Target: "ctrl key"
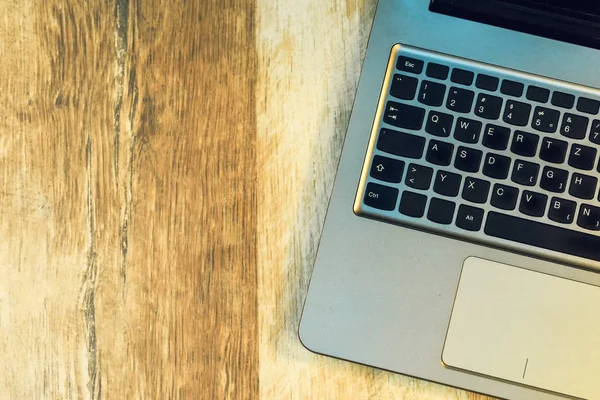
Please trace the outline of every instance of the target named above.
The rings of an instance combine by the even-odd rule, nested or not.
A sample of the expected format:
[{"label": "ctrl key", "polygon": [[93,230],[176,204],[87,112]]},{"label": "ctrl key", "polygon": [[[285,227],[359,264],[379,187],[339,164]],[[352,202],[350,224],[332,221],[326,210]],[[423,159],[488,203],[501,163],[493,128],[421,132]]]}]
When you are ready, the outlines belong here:
[{"label": "ctrl key", "polygon": [[368,183],[365,193],[364,200],[365,205],[378,209],[388,211],[394,210],[395,208],[399,192],[397,189],[373,183]]}]

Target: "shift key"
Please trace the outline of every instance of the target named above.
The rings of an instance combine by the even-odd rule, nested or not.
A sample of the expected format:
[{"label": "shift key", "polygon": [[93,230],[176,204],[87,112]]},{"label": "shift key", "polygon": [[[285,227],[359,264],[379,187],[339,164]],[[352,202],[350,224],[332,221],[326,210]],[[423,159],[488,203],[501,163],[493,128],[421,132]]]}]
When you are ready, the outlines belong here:
[{"label": "shift key", "polygon": [[365,193],[364,199],[364,203],[368,206],[382,210],[390,211],[395,209],[397,198],[399,193],[398,189],[393,188],[373,183],[368,183]]}]

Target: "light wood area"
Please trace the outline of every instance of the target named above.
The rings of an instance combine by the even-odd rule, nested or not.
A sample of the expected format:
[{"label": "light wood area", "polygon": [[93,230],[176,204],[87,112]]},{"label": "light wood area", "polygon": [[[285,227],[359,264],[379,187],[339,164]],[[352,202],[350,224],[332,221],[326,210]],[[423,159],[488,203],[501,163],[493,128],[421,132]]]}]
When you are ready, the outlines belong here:
[{"label": "light wood area", "polygon": [[1,0],[0,5],[0,317],[0,399],[485,399],[477,395],[313,354],[304,349],[297,338],[297,328],[377,0],[172,0]]}]

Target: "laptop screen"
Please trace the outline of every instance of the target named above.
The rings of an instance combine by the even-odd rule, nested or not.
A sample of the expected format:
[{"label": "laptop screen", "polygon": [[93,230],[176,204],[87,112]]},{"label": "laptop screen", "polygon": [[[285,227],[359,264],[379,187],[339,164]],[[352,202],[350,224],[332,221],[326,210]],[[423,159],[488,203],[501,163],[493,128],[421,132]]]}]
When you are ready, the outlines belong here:
[{"label": "laptop screen", "polygon": [[430,0],[430,10],[460,18],[467,19],[504,28],[595,48],[600,49],[600,1],[596,0]]}]

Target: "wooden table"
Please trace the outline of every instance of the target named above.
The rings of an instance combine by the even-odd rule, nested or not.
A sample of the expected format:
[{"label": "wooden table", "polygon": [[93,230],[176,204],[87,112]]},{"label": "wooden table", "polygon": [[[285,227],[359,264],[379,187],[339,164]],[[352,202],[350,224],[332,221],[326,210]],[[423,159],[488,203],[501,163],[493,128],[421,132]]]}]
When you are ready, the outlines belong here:
[{"label": "wooden table", "polygon": [[0,399],[255,399],[483,399],[476,395],[312,354],[300,345],[296,331],[377,0],[178,0],[170,1],[148,0],[2,0],[0,4],[0,287]]}]

